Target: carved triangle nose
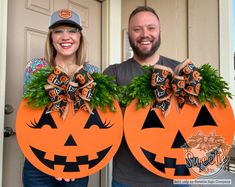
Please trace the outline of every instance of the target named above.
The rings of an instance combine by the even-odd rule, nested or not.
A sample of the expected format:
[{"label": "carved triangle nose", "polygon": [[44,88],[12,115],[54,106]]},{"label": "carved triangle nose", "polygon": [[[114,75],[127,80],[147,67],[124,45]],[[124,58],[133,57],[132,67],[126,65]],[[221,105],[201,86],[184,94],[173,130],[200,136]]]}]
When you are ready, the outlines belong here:
[{"label": "carved triangle nose", "polygon": [[77,145],[73,137],[72,136],[71,134],[66,141],[64,145],[65,146],[77,146]]},{"label": "carved triangle nose", "polygon": [[178,130],[177,134],[175,138],[171,148],[179,148],[188,147],[188,146],[181,132]]}]

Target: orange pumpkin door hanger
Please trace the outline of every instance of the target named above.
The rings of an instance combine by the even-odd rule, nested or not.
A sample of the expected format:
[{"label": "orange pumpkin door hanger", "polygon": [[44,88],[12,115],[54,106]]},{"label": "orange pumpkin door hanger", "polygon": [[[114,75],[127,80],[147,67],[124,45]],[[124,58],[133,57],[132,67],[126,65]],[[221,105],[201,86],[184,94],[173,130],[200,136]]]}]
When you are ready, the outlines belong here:
[{"label": "orange pumpkin door hanger", "polygon": [[233,141],[235,128],[235,124],[233,111],[227,99],[226,100],[227,107],[222,106],[216,101],[216,107],[212,108],[208,102],[203,106],[200,104],[197,106],[187,104],[179,111],[177,110],[175,98],[171,97],[171,106],[169,114],[165,117],[160,109],[152,109],[150,104],[145,108],[136,109],[137,99],[133,100],[130,105],[126,108],[124,119],[124,134],[128,145],[132,153],[139,162],[147,169],[153,173],[162,177],[170,179],[194,179],[201,175],[208,175],[223,165],[223,159],[218,162],[218,157],[226,158]]},{"label": "orange pumpkin door hanger", "polygon": [[117,111],[113,112],[108,109],[104,112],[98,108],[94,108],[91,114],[83,110],[78,110],[74,115],[71,105],[68,111],[66,118],[62,119],[59,112],[46,113],[47,109],[46,107],[42,109],[34,109],[26,106],[27,100],[23,100],[17,114],[16,124],[17,138],[19,145],[25,157],[37,168],[43,172],[55,177],[68,178],[79,178],[90,175],[105,167],[115,154],[121,142],[123,131],[122,113],[117,102],[115,100],[114,105]]}]

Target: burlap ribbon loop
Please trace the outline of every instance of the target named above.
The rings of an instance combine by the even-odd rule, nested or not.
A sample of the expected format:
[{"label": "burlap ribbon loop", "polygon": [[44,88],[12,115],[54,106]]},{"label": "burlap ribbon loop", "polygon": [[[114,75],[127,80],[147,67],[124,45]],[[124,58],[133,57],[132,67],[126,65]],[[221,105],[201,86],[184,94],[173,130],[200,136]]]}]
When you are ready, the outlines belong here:
[{"label": "burlap ribbon loop", "polygon": [[50,74],[47,80],[48,84],[44,86],[48,94],[51,101],[49,105],[47,106],[48,110],[47,111],[48,113],[56,111],[59,111],[62,118],[65,119],[68,111],[68,107],[69,107],[68,103],[72,103],[73,105],[73,112],[75,113],[80,109],[82,109],[91,113],[92,110],[90,108],[88,103],[90,100],[94,91],[95,85],[95,83],[93,79],[89,73],[85,70],[83,66],[79,66],[74,75],[70,77],[64,72],[62,70],[60,67],[56,66],[54,69],[53,73]]},{"label": "burlap ribbon loop", "polygon": [[155,65],[153,69],[151,82],[151,86],[153,90],[155,98],[152,108],[160,108],[165,116],[169,113],[170,108],[171,104],[170,100],[173,94],[177,100],[177,104],[179,108],[182,108],[185,103],[195,105],[197,105],[197,97],[199,93],[200,89],[200,82],[201,78],[199,73],[197,69],[189,59],[180,64],[176,67],[174,73],[170,68],[160,65]]}]

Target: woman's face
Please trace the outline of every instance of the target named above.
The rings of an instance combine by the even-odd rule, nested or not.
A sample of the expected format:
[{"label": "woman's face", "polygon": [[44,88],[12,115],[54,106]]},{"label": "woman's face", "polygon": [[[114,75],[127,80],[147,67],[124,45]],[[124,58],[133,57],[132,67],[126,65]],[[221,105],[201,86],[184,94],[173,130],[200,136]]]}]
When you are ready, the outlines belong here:
[{"label": "woman's face", "polygon": [[62,57],[70,57],[76,55],[76,51],[78,50],[80,44],[81,34],[78,28],[74,27],[66,26],[57,26],[59,27],[55,27],[52,31],[52,36],[51,34],[53,45],[57,52],[57,55],[59,55]]}]

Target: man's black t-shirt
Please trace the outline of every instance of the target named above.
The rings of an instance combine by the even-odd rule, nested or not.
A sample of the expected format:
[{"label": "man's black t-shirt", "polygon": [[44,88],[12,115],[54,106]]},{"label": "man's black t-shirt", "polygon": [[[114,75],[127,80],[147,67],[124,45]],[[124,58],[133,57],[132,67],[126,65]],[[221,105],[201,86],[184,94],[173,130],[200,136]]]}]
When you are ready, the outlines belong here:
[{"label": "man's black t-shirt", "polygon": [[[125,138],[123,138],[120,148],[116,154],[113,159],[113,179],[123,184],[133,187],[168,187],[173,186],[172,180],[165,179],[152,173],[143,167],[134,157],[130,151],[126,143]],[[117,85],[122,87],[130,83],[133,78],[137,76],[142,75],[144,72],[141,65],[132,58],[119,64],[115,64],[108,67],[103,73],[110,76],[114,77]],[[161,56],[156,64],[164,65],[174,70],[179,63],[180,62]]]}]

